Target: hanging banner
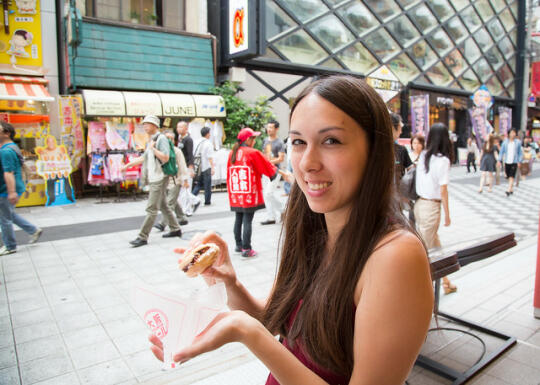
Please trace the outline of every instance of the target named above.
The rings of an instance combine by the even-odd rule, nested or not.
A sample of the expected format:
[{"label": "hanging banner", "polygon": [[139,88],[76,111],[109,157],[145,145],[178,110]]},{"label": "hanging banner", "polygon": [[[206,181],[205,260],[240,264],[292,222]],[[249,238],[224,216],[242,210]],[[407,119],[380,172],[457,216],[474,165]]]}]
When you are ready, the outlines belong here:
[{"label": "hanging banner", "polygon": [[428,93],[423,95],[416,95],[410,97],[411,112],[411,121],[412,135],[420,134],[426,137],[426,140],[429,132],[429,97]]},{"label": "hanging banner", "polygon": [[536,96],[540,96],[540,62],[535,62],[532,64],[531,83],[531,91],[532,95]]},{"label": "hanging banner", "polygon": [[507,107],[503,107],[501,106],[498,108],[499,112],[499,134],[506,136],[509,130],[512,126],[512,109]]},{"label": "hanging banner", "polygon": [[55,137],[50,135],[46,137],[45,146],[41,147],[36,147],[35,151],[38,156],[38,160],[36,163],[37,174],[46,180],[46,193],[47,199],[46,206],[57,206],[75,203],[75,198],[70,179],[70,175],[73,170],[71,165],[71,161],[68,155],[66,148],[63,144],[58,145]]},{"label": "hanging banner", "polygon": [[84,135],[82,123],[82,98],[79,96],[59,96],[59,111],[61,130],[61,141],[66,147],[68,156],[71,160],[73,171],[77,170],[84,155],[85,146],[84,139]]},{"label": "hanging banner", "polygon": [[493,99],[488,89],[484,84],[471,96],[474,106],[469,112],[473,126],[473,131],[475,135],[478,148],[482,148],[483,144],[487,137],[494,129],[487,119],[487,115],[488,111],[492,105]]}]

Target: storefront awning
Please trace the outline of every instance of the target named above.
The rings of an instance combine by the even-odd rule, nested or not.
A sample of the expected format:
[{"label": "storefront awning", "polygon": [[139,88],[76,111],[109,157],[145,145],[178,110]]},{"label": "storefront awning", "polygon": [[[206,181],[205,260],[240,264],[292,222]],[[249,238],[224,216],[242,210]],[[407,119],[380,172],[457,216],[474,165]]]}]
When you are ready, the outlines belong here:
[{"label": "storefront awning", "polygon": [[218,95],[202,95],[182,94],[164,93],[130,92],[95,90],[83,90],[82,93],[85,104],[85,116],[113,116],[117,117],[126,116],[135,116],[154,115],[162,117],[183,117],[220,118],[226,116],[225,106],[223,98]]},{"label": "storefront awning", "polygon": [[15,100],[50,101],[54,101],[44,86],[49,82],[42,78],[19,77],[7,76],[0,76],[0,100]]}]

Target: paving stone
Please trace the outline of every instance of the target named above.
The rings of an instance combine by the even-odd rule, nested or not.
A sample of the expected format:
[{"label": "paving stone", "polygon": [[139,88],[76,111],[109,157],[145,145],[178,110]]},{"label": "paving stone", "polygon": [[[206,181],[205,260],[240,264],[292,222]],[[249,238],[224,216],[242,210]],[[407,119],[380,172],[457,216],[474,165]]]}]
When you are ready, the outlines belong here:
[{"label": "paving stone", "polygon": [[486,374],[490,375],[508,382],[512,384],[527,384],[536,385],[540,379],[540,370],[521,363],[509,358],[504,358],[496,363],[495,365],[491,366],[486,370]]},{"label": "paving stone", "polygon": [[107,361],[111,361],[120,357],[118,350],[111,341],[103,341],[92,345],[86,346],[82,348],[72,350],[71,355],[75,368],[80,369],[92,366],[96,364],[102,363]]},{"label": "paving stone", "polygon": [[48,380],[54,377],[57,377],[63,374],[73,371],[73,367],[69,358],[66,353],[63,353],[23,363],[20,366],[23,383],[23,385],[28,384],[32,384],[41,381]]},{"label": "paving stone", "polygon": [[149,350],[150,344],[148,337],[149,333],[143,334],[139,332],[128,334],[114,338],[113,340],[118,349],[123,356],[126,356],[144,350]]},{"label": "paving stone", "polygon": [[30,341],[59,334],[59,332],[56,323],[52,321],[45,322],[40,322],[39,324],[35,324],[21,327],[14,329],[15,340],[16,344],[21,344]]},{"label": "paving stone", "polygon": [[91,384],[110,385],[134,379],[133,375],[123,360],[119,359],[117,360],[111,361],[86,368],[79,371],[79,375],[81,379],[81,383],[90,385]]},{"label": "paving stone", "polygon": [[96,325],[90,327],[69,332],[63,333],[65,342],[69,350],[71,351],[81,347],[87,346],[104,341],[107,341],[109,338],[104,329],[101,325]]},{"label": "paving stone", "polygon": [[489,375],[482,374],[477,377],[473,378],[470,383],[472,385],[508,385],[512,384],[510,383]]},{"label": "paving stone", "polygon": [[12,319],[13,327],[16,328],[30,325],[43,322],[54,321],[54,319],[51,310],[48,308],[40,308],[42,309],[32,310],[27,312],[17,313],[12,315]]},{"label": "paving stone", "polygon": [[113,338],[119,337],[123,335],[134,333],[139,333],[143,334],[148,333],[148,329],[146,327],[144,323],[137,315],[131,317],[108,322],[103,324],[109,336]]},{"label": "paving stone", "polygon": [[18,370],[17,366],[13,366],[13,367],[6,368],[0,370],[0,384],[18,385],[21,384]]},{"label": "paving stone", "polygon": [[22,313],[43,308],[49,306],[45,298],[31,298],[11,303],[10,304],[10,310],[12,314]]},{"label": "paving stone", "polygon": [[111,321],[132,317],[137,317],[135,312],[130,305],[126,304],[121,304],[108,307],[96,309],[95,312],[97,316],[102,323],[107,323]]},{"label": "paving stone", "polygon": [[[17,364],[17,357],[15,351],[15,349],[12,344],[11,346],[5,348],[1,348],[0,351],[0,369],[4,369],[18,365]],[[2,383],[1,380],[0,383]]]},{"label": "paving stone", "polygon": [[143,376],[153,374],[158,374],[161,372],[163,365],[162,361],[157,360],[153,354],[150,350],[151,349],[147,349],[128,356],[126,360],[131,370],[137,378],[141,378]]},{"label": "paving stone", "polygon": [[93,312],[84,312],[86,313],[81,313],[57,318],[58,326],[61,332],[67,332],[82,329],[91,326],[99,324],[99,321]]},{"label": "paving stone", "polygon": [[60,335],[53,335],[51,336],[32,340],[28,342],[17,344],[17,351],[20,362],[26,362],[42,358],[49,356],[53,356],[61,352],[65,351],[64,343]]},{"label": "paving stone", "polygon": [[66,374],[51,378],[47,380],[35,383],[35,385],[75,385],[80,384],[78,377],[75,372],[71,372]]}]

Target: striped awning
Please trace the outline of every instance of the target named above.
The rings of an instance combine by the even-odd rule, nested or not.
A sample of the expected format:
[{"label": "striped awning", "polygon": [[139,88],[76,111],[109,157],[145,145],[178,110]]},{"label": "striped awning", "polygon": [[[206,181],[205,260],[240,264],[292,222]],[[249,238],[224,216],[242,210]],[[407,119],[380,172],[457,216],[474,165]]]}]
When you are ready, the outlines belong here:
[{"label": "striped awning", "polygon": [[49,82],[43,78],[39,78],[16,76],[0,76],[0,100],[23,100],[46,101],[54,101],[54,99],[48,92],[45,87]]}]

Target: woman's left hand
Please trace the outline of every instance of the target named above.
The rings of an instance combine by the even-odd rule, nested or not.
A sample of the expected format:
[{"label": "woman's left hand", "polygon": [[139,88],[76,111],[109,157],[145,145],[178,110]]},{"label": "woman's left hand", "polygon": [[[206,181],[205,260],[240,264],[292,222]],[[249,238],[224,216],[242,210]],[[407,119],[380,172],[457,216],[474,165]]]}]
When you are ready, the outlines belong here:
[{"label": "woman's left hand", "polygon": [[[176,353],[173,357],[173,361],[182,363],[201,354],[215,350],[228,343],[233,342],[244,342],[244,338],[248,335],[250,331],[257,327],[262,327],[261,323],[243,311],[230,311],[232,312],[221,313],[216,316],[203,332],[196,336],[191,345]],[[152,334],[148,340],[152,343],[151,350],[158,360],[163,361],[163,345],[160,339]]]}]

